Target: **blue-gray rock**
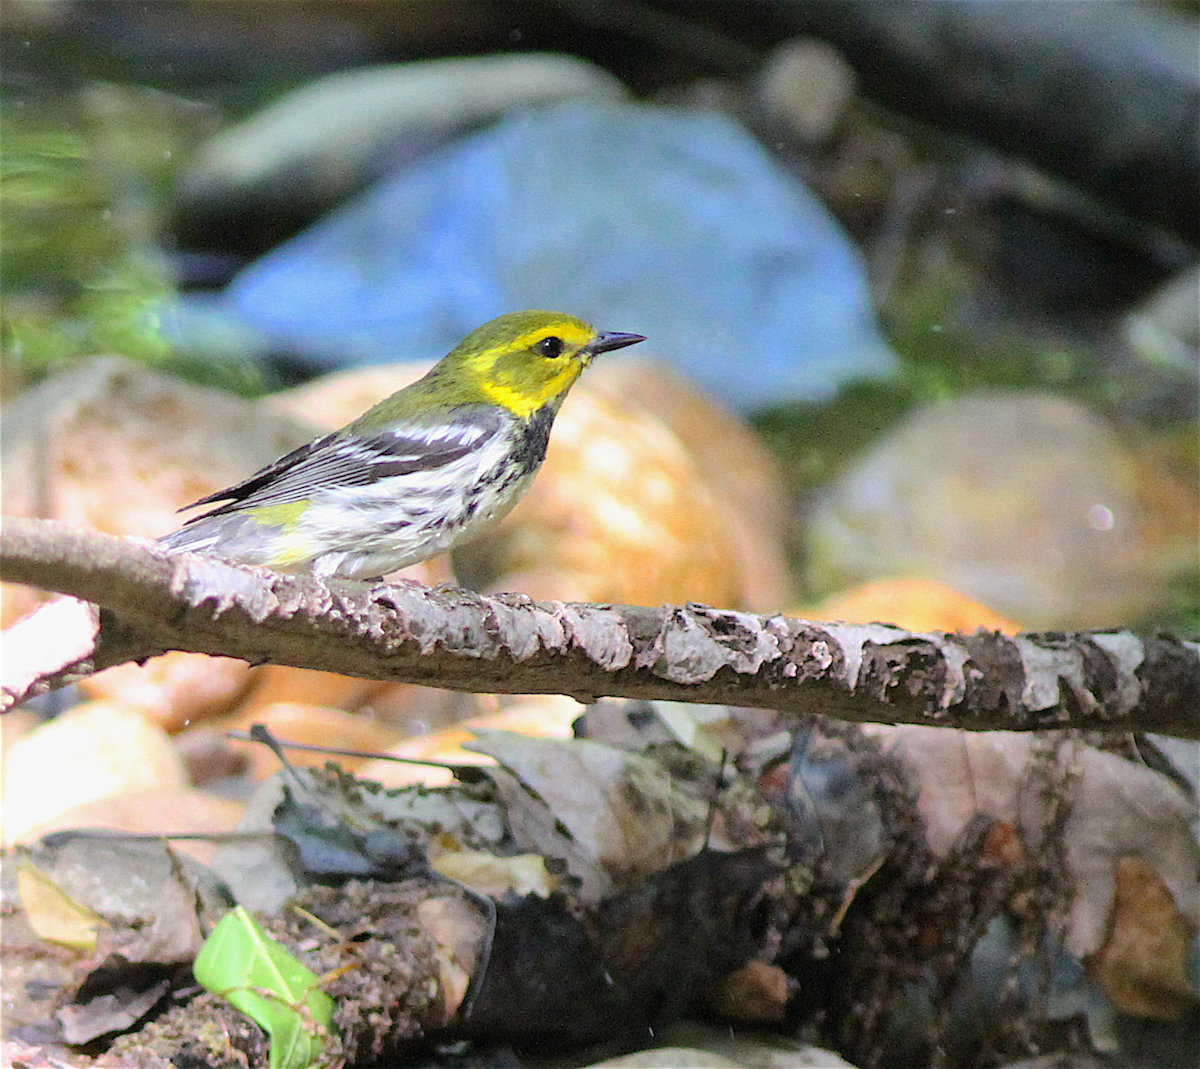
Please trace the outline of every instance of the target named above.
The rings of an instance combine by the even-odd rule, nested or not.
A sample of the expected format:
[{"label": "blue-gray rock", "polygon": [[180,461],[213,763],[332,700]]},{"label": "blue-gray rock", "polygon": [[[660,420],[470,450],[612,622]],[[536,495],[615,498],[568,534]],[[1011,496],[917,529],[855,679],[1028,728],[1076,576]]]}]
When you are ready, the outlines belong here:
[{"label": "blue-gray rock", "polygon": [[725,402],[747,409],[787,400],[827,398],[843,381],[891,373],[895,363],[875,324],[860,256],[816,198],[779,169],[749,133],[720,115],[636,106],[573,102],[511,115],[493,127],[430,154],[247,268],[227,290],[228,308],[281,349],[331,368],[442,355],[478,324],[500,313],[530,306],[564,310],[609,328],[645,333],[655,354],[670,360]]}]

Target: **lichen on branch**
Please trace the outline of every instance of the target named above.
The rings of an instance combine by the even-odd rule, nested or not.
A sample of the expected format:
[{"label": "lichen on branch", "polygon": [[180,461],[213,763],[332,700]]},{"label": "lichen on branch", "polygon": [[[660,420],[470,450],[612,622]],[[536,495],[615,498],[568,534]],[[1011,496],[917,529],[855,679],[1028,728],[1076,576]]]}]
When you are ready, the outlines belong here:
[{"label": "lichen on branch", "polygon": [[[6,519],[0,535],[0,578],[94,602],[102,611],[52,602],[5,632],[4,708],[112,665],[178,650],[293,665],[374,679],[485,693],[562,693],[586,701],[605,696],[731,704],[864,721],[916,723],[981,730],[1064,728],[1153,731],[1200,739],[1200,642],[1122,632],[1027,634],[918,634],[885,624],[834,624],[724,610],[696,604],[653,607],[535,602],[520,594],[483,595],[457,588],[398,583],[325,582],[195,555],[168,556],[153,545],[37,520]],[[70,646],[43,650],[39,637],[69,634]]]}]

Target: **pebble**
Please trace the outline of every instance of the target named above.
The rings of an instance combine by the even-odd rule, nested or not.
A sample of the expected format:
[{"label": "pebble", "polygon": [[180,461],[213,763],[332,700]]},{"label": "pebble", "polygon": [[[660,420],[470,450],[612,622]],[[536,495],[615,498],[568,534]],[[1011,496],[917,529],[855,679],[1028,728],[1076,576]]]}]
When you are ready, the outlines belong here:
[{"label": "pebble", "polygon": [[810,145],[820,144],[833,136],[845,115],[855,92],[856,80],[853,69],[838,49],[823,41],[813,38],[796,38],[777,46],[769,56],[760,74],[757,90],[758,102],[767,115],[785,124],[792,134]]}]

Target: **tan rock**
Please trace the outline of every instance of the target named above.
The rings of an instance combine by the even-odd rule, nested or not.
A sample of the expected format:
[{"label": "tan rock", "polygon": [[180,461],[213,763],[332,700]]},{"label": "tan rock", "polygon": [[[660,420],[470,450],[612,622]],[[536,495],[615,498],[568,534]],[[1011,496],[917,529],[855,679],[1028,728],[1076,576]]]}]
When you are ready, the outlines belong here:
[{"label": "tan rock", "polygon": [[172,734],[194,723],[227,713],[251,684],[254,671],[246,661],[173,651],[151,659],[143,665],[132,663],[116,666],[80,682],[79,688],[90,697],[109,700],[144,712]]},{"label": "tan rock", "polygon": [[845,116],[855,91],[854,69],[837,49],[823,41],[813,38],[795,38],[777,46],[766,61],[759,79],[757,94],[760,105],[771,118],[784,124],[794,135],[811,144],[823,142],[833,135]]},{"label": "tan rock", "polygon": [[[127,791],[75,805],[28,829],[24,841],[30,841],[53,832],[76,828],[104,828],[136,834],[205,834],[231,831],[241,816],[243,807],[239,802],[194,788],[153,788]],[[172,847],[207,865],[216,845],[198,840],[171,840]]]},{"label": "tan rock", "polygon": [[[612,74],[575,56],[536,52],[447,58],[355,67],[321,77],[285,94],[241,122],[225,128],[198,147],[175,192],[192,227],[214,215],[221,219],[260,218],[266,204],[285,217],[319,215],[352,197],[395,156],[398,146],[435,146],[468,130],[484,127],[510,111],[571,99],[610,101],[622,99],[626,91]],[[452,7],[419,4],[403,12],[404,48],[441,55],[457,48],[458,16],[443,17]],[[471,36],[478,40],[509,32],[501,14],[486,3],[470,13]],[[397,26],[365,7],[357,27],[370,38],[394,36]],[[416,45],[431,38],[444,44]]]},{"label": "tan rock", "polygon": [[[585,707],[572,699],[558,695],[531,695],[521,697],[510,703],[501,711],[471,718],[453,727],[401,742],[389,751],[392,756],[451,764],[491,764],[493,760],[478,752],[463,748],[475,739],[475,728],[504,730],[537,737],[568,738],[572,737],[572,724]],[[445,770],[377,758],[361,766],[356,773],[362,778],[377,781],[392,789],[419,783],[429,786],[445,786],[454,778]]]},{"label": "tan rock", "polygon": [[94,701],[79,705],[54,720],[41,725],[13,743],[6,756],[3,789],[3,841],[6,845],[26,839],[31,831],[76,805],[133,790],[171,790],[187,786],[185,767],[166,733],[142,712],[107,702]]},{"label": "tan rock", "polygon": [[1196,935],[1196,923],[1181,914],[1172,895],[1152,865],[1137,855],[1128,855],[1117,861],[1110,932],[1103,946],[1086,963],[1099,980],[1112,1004],[1123,1013],[1172,1021],[1200,1004],[1200,999],[1188,980],[1187,958]]},{"label": "tan rock", "polygon": [[[290,742],[372,752],[386,752],[400,740],[397,731],[366,716],[318,705],[295,702],[278,702],[240,713],[219,725],[224,729],[246,731],[255,723],[264,724],[278,740]],[[279,762],[266,746],[248,742],[234,744],[246,748],[250,758],[250,774],[256,779],[263,779],[279,770]],[[297,765],[322,766],[330,759],[350,771],[362,765],[363,759],[287,749],[288,760]]]},{"label": "tan rock", "polygon": [[704,1067],[732,1069],[854,1069],[851,1065],[832,1051],[806,1046],[783,1036],[731,1029],[726,1025],[716,1024],[706,1025],[684,1022],[655,1030],[654,1040],[662,1045],[593,1063],[588,1069],[700,1069]]},{"label": "tan rock", "polygon": [[[0,488],[5,514],[57,519],[82,527],[124,535],[155,538],[179,525],[176,509],[232,483],[312,437],[311,430],[226,393],[194,386],[117,357],[102,357],[75,367],[6,402],[0,440]],[[5,590],[2,622],[5,626],[30,609],[38,595]]]},{"label": "tan rock", "polygon": [[[6,514],[49,517],[108,532],[149,537],[174,529],[181,522],[175,511],[197,498],[232,483],[311,437],[325,426],[318,418],[312,428],[281,412],[286,405],[271,406],[188,385],[118,358],[103,358],[42,384],[5,406],[3,426],[3,500]],[[229,710],[256,674],[244,662],[173,652],[142,665],[119,666],[84,682],[81,689],[91,696],[141,708],[171,731]],[[398,704],[395,687],[327,676],[317,685],[314,673],[279,667],[255,688],[258,706],[295,698],[313,704],[343,704],[351,709],[370,697],[394,709]],[[0,591],[5,626],[32,608],[44,596],[28,588],[4,585]],[[378,398],[360,395],[343,403],[347,413],[340,417],[328,398],[336,383],[325,387],[313,409],[340,425],[357,415]],[[447,561],[427,563],[401,573],[431,585],[451,578]],[[403,383],[381,386],[382,397]]]},{"label": "tan rock", "polygon": [[690,1069],[750,1069],[748,1064],[711,1051],[679,1047],[664,1047],[642,1050],[594,1063],[586,1069],[677,1069],[686,1065]]},{"label": "tan rock", "polygon": [[744,588],[738,607],[761,612],[778,611],[789,603],[791,580],[783,549],[789,529],[790,502],[778,463],[754,430],[670,366],[634,356],[596,363],[582,383],[588,388],[624,404],[643,408],[665,423],[682,444],[708,485],[732,506],[728,517],[739,546]]},{"label": "tan rock", "polygon": [[[508,517],[488,535],[456,551],[455,560],[470,586],[523,592],[539,600],[572,597],[581,600],[651,605],[689,600],[736,608],[742,601],[744,574],[740,549],[730,521],[732,506],[709,486],[679,440],[661,421],[642,410],[587,391],[576,391],[557,421],[545,464],[533,486]],[[566,591],[551,580],[562,574],[569,578]]]},{"label": "tan rock", "polygon": [[1130,445],[1122,428],[1073,400],[1044,393],[993,390],[966,395],[913,410],[885,434],[833,485],[811,515],[808,534],[809,568],[813,584],[833,589],[864,581],[902,575],[938,580],[1034,629],[1103,629],[1155,618],[1170,608],[1182,583],[1194,582],[1200,497],[1195,476],[1194,429],[1178,452]]}]

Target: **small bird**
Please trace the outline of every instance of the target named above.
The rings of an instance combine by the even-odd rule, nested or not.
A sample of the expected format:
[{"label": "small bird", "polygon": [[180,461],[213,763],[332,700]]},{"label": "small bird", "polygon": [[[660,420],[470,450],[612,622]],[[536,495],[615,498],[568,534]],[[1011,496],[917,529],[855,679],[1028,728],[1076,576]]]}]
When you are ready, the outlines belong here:
[{"label": "small bird", "polygon": [[646,340],[633,333],[598,332],[575,316],[532,310],[499,316],[476,329],[420,379],[382,401],[347,426],[294,450],[240,483],[196,501],[189,508],[223,502],[158,541],[168,552],[200,551],[233,561],[313,574],[318,577],[375,578],[441,553],[505,515],[526,491],[544,459],[553,421],[568,391],[594,356]]}]

